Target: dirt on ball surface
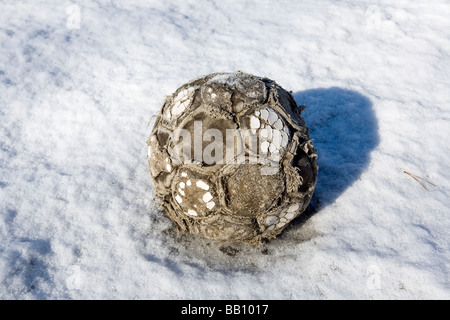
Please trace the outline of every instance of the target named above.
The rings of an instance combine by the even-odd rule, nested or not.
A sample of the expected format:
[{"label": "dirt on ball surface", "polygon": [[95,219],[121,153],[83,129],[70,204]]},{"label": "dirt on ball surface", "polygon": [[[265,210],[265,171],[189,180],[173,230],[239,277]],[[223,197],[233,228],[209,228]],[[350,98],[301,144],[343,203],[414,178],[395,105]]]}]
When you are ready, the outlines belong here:
[{"label": "dirt on ball surface", "polygon": [[231,73],[214,73],[186,83],[165,99],[148,140],[148,164],[155,188],[155,195],[180,232],[197,234],[212,240],[246,243],[256,245],[267,239],[276,237],[296,217],[306,210],[314,191],[317,178],[316,152],[309,136],[309,131],[301,114],[303,107],[297,105],[291,94],[269,79],[239,72]]}]

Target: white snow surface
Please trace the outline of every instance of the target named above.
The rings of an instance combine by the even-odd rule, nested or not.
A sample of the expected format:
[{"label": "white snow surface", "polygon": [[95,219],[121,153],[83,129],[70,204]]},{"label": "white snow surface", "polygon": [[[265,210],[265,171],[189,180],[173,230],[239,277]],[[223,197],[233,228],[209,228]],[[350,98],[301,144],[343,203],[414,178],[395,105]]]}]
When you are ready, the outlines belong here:
[{"label": "white snow surface", "polygon": [[[450,161],[450,5],[448,1],[314,1],[235,1],[22,1],[2,0],[0,6],[0,299],[449,299]],[[292,223],[280,237],[259,247],[219,243],[177,233],[171,221],[157,205],[146,161],[149,121],[159,110],[165,97],[189,80],[214,72],[239,70],[273,79],[307,107],[303,113],[318,153],[319,175],[316,193],[307,212]],[[414,174],[435,184],[422,186],[404,171]]]}]

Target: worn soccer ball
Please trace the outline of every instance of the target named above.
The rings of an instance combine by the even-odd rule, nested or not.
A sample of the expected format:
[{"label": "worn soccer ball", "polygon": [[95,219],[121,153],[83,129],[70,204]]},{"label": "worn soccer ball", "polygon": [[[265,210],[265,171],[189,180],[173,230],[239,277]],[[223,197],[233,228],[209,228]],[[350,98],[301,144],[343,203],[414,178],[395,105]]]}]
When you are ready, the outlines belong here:
[{"label": "worn soccer ball", "polygon": [[309,136],[309,131],[301,114],[304,107],[297,105],[291,94],[269,79],[239,72],[232,73],[214,73],[186,83],[165,99],[148,140],[148,162],[155,189],[155,195],[180,232],[197,234],[212,240],[258,244],[267,239],[275,238],[296,217],[306,210],[314,191],[317,178],[316,151]]}]

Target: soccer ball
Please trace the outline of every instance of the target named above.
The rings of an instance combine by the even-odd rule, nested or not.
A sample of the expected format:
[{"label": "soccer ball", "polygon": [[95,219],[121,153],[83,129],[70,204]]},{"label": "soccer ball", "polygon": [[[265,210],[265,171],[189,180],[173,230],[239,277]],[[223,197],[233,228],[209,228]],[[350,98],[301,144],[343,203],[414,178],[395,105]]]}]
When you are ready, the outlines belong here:
[{"label": "soccer ball", "polygon": [[291,94],[269,79],[239,72],[232,73],[215,73],[188,82],[166,98],[147,141],[149,170],[154,183],[155,195],[180,232],[197,234],[212,240],[258,244],[265,239],[275,238],[291,221],[306,209],[314,192],[317,178],[316,151],[309,136],[309,131],[301,114],[304,106],[298,107]]}]

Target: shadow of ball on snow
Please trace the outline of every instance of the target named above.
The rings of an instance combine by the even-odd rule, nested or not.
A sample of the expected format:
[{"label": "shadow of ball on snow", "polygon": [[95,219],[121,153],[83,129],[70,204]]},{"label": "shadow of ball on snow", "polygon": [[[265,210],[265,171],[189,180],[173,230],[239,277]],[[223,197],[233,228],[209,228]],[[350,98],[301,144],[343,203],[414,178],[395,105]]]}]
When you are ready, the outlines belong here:
[{"label": "shadow of ball on snow", "polygon": [[378,126],[371,102],[368,98],[355,91],[334,87],[305,90],[292,94],[298,105],[303,105],[307,107],[302,114],[310,130],[310,136],[317,151],[319,168],[316,189],[308,210],[298,219],[297,224],[302,222],[319,210],[332,203],[349,187],[356,181],[369,165],[371,151],[379,144]]}]

